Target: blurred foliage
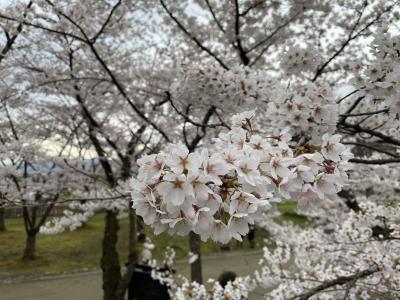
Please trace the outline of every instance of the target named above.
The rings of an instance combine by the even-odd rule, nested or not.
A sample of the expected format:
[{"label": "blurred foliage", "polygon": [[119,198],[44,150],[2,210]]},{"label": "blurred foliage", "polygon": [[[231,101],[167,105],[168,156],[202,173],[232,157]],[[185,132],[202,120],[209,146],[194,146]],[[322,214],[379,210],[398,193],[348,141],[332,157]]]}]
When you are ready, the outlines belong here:
[{"label": "blurred foliage", "polygon": [[301,215],[296,212],[297,208],[297,203],[294,201],[285,201],[283,202],[278,204],[277,206],[279,211],[280,211],[281,215],[277,221],[287,221],[292,222],[297,225],[303,227],[307,227],[305,226],[309,225],[309,220],[305,217]]}]

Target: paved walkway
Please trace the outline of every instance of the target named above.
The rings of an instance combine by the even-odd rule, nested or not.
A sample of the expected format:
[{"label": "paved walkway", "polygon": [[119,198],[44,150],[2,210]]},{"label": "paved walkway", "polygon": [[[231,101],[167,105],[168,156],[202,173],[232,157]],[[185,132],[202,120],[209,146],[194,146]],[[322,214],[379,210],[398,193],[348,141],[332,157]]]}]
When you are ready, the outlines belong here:
[{"label": "paved walkway", "polygon": [[[0,284],[0,299],[3,300],[91,300],[98,300],[102,298],[101,275],[100,271],[91,272],[47,277],[39,279],[20,282],[6,283]],[[245,275],[253,273],[258,268],[258,262],[261,257],[261,251],[238,251],[234,252],[223,252],[203,258],[203,272],[204,278],[217,278],[221,272],[229,270],[235,272],[239,275]],[[181,261],[176,264],[177,273],[183,274],[188,277],[190,273],[190,267],[186,261]],[[253,297],[253,299],[260,299],[260,297]]]}]

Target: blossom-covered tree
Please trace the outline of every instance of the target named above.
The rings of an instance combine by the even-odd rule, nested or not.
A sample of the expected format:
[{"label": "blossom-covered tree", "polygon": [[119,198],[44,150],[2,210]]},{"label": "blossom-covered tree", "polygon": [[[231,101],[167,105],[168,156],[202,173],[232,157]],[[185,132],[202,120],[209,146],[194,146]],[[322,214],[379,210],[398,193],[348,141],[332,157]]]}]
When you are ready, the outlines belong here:
[{"label": "blossom-covered tree", "polygon": [[[9,15],[2,16],[6,26],[12,27],[18,21],[26,27],[20,47],[26,50],[18,52],[7,58],[20,71],[19,80],[24,86],[28,96],[36,100],[40,98],[43,110],[59,124],[51,141],[65,146],[64,153],[71,151],[78,151],[80,155],[95,155],[100,162],[104,172],[106,185],[112,190],[133,174],[133,163],[135,156],[142,152],[151,152],[164,140],[170,140],[178,135],[178,128],[167,134],[161,125],[170,112],[157,108],[165,102],[164,97],[170,78],[153,74],[155,66],[161,59],[158,55],[152,60],[147,59],[154,51],[149,48],[149,43],[143,44],[141,31],[146,26],[140,24],[140,16],[135,15],[135,7],[124,1],[118,1],[114,3],[86,2],[84,9],[81,2],[68,2],[69,11],[63,11],[64,4],[60,2],[42,1],[31,6],[25,17],[21,16],[17,6],[9,8]],[[121,282],[129,283],[129,276],[120,282],[120,268],[116,247],[118,226],[117,213],[111,209],[107,214],[103,255],[102,266],[104,273],[104,286],[106,299],[114,297]],[[136,219],[132,212],[131,254],[129,259],[132,267],[135,262]],[[126,67],[124,61],[140,61],[148,62],[146,67],[143,63],[138,70]],[[205,134],[204,124],[199,133],[193,137],[191,144],[194,148]],[[86,24],[79,23],[83,16],[90,11],[98,22],[91,21]],[[150,75],[159,77],[158,85],[148,86],[151,81]],[[137,32],[137,43],[132,46],[131,39]],[[204,113],[204,123],[208,122],[210,113]],[[39,49],[34,46],[38,44],[43,46]],[[117,35],[125,31],[125,36]],[[115,45],[120,45],[117,52]],[[50,17],[52,22],[46,23]]]},{"label": "blossom-covered tree", "polygon": [[[6,159],[2,159],[3,166],[1,172],[1,192],[5,207],[9,206],[13,206],[21,209],[23,217],[25,230],[27,235],[26,244],[23,256],[24,259],[34,259],[36,256],[36,237],[40,230],[47,220],[52,210],[55,206],[71,189],[74,190],[77,184],[74,179],[69,176],[52,159],[45,155],[40,155],[40,151],[29,146],[19,145],[15,143],[6,149],[9,155]],[[80,184],[85,184],[81,178]]]},{"label": "blossom-covered tree", "polygon": [[[345,148],[336,134],[329,138],[328,133],[342,132],[344,144],[355,146],[353,150],[359,157],[349,160],[355,163],[378,165],[399,162],[398,141],[400,123],[396,99],[396,70],[398,62],[397,37],[387,23],[376,27],[370,42],[370,58],[340,65],[325,75],[326,69],[345,49],[352,40],[372,34],[368,29],[384,15],[389,20],[396,3],[390,3],[380,11],[369,11],[368,3],[364,2],[346,40],[336,52],[325,61],[312,50],[303,47],[286,50],[280,61],[281,73],[291,77],[268,80],[266,72],[240,67],[228,68],[215,53],[210,53],[168,8],[165,2],[161,1],[165,10],[182,32],[198,46],[218,62],[213,66],[185,68],[181,80],[172,86],[170,99],[177,111],[187,112],[189,106],[193,114],[184,116],[196,123],[196,110],[212,105],[225,112],[257,107],[265,117],[260,124],[269,138],[279,138],[284,127],[298,145],[287,147],[295,153],[300,146],[302,154],[309,151],[310,143],[322,142],[322,147],[310,147],[321,151],[327,175],[349,169],[331,164],[338,161]],[[396,298],[398,288],[397,259],[384,253],[384,247],[394,253],[398,247],[395,211],[398,205],[392,203],[396,197],[391,193],[385,204],[359,203],[362,197],[352,198],[348,189],[341,193],[343,200],[336,196],[339,179],[322,178],[324,192],[331,192],[331,197],[325,197],[312,177],[306,174],[309,167],[304,169],[292,162],[280,167],[281,173],[274,184],[278,187],[282,180],[292,190],[290,179],[296,178],[306,186],[301,189],[307,196],[281,193],[280,198],[297,200],[301,210],[309,208],[317,209],[319,220],[321,224],[318,230],[311,229],[301,236],[293,227],[293,244],[286,240],[288,233],[277,230],[277,245],[296,247],[293,256],[288,252],[277,252],[276,256],[267,251],[265,256],[268,264],[263,270],[265,276],[259,276],[261,282],[276,288],[271,294],[279,299],[290,297],[305,299],[318,295],[324,297],[343,295],[351,297],[387,296]],[[139,161],[139,182],[134,182],[132,188],[144,198],[133,197],[134,207],[158,231],[165,229],[168,223],[170,233],[186,234],[190,230],[200,233],[205,221],[200,216],[207,212],[211,215],[205,222],[219,224],[214,227],[225,234],[204,235],[223,242],[248,231],[247,224],[252,218],[243,222],[239,228],[231,222],[235,217],[231,208],[236,199],[235,193],[243,187],[237,184],[244,173],[248,174],[246,183],[251,185],[249,201],[242,197],[247,209],[240,218],[248,218],[266,198],[256,189],[258,176],[263,175],[273,181],[275,173],[262,173],[262,162],[252,155],[253,162],[245,159],[246,172],[243,172],[240,151],[232,151],[239,157],[232,174],[227,172],[227,166],[220,161],[216,162],[219,183],[212,179],[193,180],[193,169],[207,176],[207,157],[196,160],[196,153],[188,154],[186,150],[172,147],[164,153]],[[216,204],[202,204],[202,196],[196,193],[195,186],[207,186],[209,194],[224,195]],[[294,258],[299,270],[292,273],[281,266]],[[343,72],[354,70],[345,81],[338,80],[336,72]],[[229,192],[223,179],[228,173],[231,177],[233,191]],[[227,138],[233,142],[238,140],[239,148],[246,152],[247,140],[240,142],[240,138]],[[367,11],[374,16],[367,24],[361,25]],[[206,145],[210,149],[219,149],[219,141]],[[274,229],[266,220],[269,215],[264,215],[264,227]],[[290,87],[280,84],[278,79],[292,83]],[[276,159],[269,156],[265,161],[273,165]],[[220,153],[229,153],[229,147],[225,144]],[[243,129],[252,129],[244,118]],[[264,181],[265,192],[274,192]],[[391,182],[392,190],[398,185],[398,179]],[[263,148],[261,142],[248,148]],[[311,246],[304,242],[309,234]],[[317,251],[321,256],[312,256],[311,251]],[[336,250],[331,244],[331,240],[338,244]],[[354,249],[345,248],[347,244],[354,245]],[[287,226],[275,226],[282,231]],[[239,42],[235,45],[240,55]],[[366,157],[364,148],[371,152]],[[214,184],[223,185],[215,190]],[[375,251],[376,256],[367,255]],[[320,82],[324,75],[325,83]],[[321,243],[316,249],[315,243]],[[275,275],[277,269],[281,274]]]},{"label": "blossom-covered tree", "polygon": [[[94,35],[96,39],[91,41],[78,38],[68,31],[73,30],[82,34],[76,26],[70,23],[61,30],[39,30],[36,26],[26,25],[31,19],[47,21],[50,16],[55,23],[68,19],[58,11],[58,2],[56,7],[50,2],[41,1],[27,6],[22,15],[20,9],[26,6],[22,2],[8,8],[9,15],[21,19],[18,23],[6,21],[3,26],[9,31],[15,30],[16,25],[21,24],[26,28],[16,41],[14,46],[25,51],[14,51],[5,57],[8,64],[8,72],[17,79],[22,93],[8,101],[12,103],[24,97],[36,102],[41,110],[41,116],[57,123],[49,142],[52,151],[60,151],[64,157],[80,156],[86,159],[95,156],[97,162],[100,162],[104,175],[95,177],[97,183],[112,189],[116,187],[120,176],[127,178],[130,174],[132,155],[145,128],[136,122],[132,122],[131,132],[125,131],[118,140],[110,137],[121,131],[129,118],[123,116],[116,124],[110,118],[117,111],[124,111],[124,107],[119,107],[118,100],[122,101],[117,88],[122,78],[106,79],[102,76],[113,77],[103,59],[113,52],[115,56],[115,61],[123,61],[124,51],[116,53],[112,45],[108,44],[108,38],[115,36],[114,32],[119,30],[118,23],[129,22],[128,18],[122,18],[130,9],[117,9],[121,2],[117,3],[110,7],[108,3],[87,2],[86,12],[92,11],[98,20],[97,25],[92,19],[89,23],[93,30],[98,26]],[[116,210],[111,206],[107,214],[103,257],[107,255],[102,264],[105,276],[105,290],[106,298],[115,297],[120,275],[119,259],[115,247],[117,239],[118,223]],[[71,177],[79,178],[82,170],[73,168],[68,168]],[[75,11],[85,14],[77,1]],[[129,98],[123,98],[126,103],[131,102],[133,111],[137,108]],[[113,162],[112,157],[116,152],[118,156],[118,164]],[[101,99],[105,100],[101,106],[94,102]],[[93,58],[90,62],[86,59],[90,52]],[[107,108],[105,102],[114,100]],[[40,49],[34,46],[43,45]],[[133,224],[137,222],[133,216]],[[60,48],[65,52],[61,55]],[[114,13],[119,15],[113,17]]]}]

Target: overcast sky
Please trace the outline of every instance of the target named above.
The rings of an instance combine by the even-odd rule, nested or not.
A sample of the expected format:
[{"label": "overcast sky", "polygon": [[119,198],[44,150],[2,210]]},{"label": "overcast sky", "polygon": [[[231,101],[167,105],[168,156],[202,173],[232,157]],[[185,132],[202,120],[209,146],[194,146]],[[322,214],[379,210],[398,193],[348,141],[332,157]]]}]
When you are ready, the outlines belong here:
[{"label": "overcast sky", "polygon": [[[13,0],[5,0],[0,0],[0,8],[3,8],[12,3]],[[16,0],[14,0],[14,1],[18,1]]]}]

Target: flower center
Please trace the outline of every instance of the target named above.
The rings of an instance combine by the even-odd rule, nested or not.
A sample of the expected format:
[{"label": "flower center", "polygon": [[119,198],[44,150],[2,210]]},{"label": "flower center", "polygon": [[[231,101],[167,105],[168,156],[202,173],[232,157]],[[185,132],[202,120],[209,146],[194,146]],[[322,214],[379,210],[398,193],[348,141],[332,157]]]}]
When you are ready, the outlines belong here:
[{"label": "flower center", "polygon": [[252,170],[248,168],[247,164],[245,164],[245,165],[241,167],[241,169],[244,174],[247,174]]},{"label": "flower center", "polygon": [[182,186],[184,182],[180,180],[179,180],[177,177],[173,183],[175,189],[182,189]]},{"label": "flower center", "polygon": [[325,148],[328,152],[332,152],[334,149],[334,144],[327,143],[327,146],[326,144]]}]

